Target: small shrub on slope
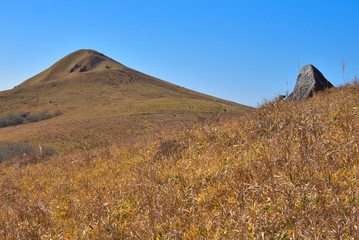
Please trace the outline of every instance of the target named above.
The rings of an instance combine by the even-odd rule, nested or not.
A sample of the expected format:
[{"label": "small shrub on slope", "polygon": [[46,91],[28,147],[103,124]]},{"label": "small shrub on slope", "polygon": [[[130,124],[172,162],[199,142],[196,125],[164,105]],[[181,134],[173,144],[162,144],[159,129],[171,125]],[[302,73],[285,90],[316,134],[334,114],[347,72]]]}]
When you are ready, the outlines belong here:
[{"label": "small shrub on slope", "polygon": [[0,118],[0,128],[4,127],[20,125],[20,124],[31,123],[40,121],[52,118],[58,116],[62,114],[60,111],[58,111],[54,113],[48,113],[48,111],[44,111],[44,112],[33,114],[28,113],[30,112],[21,112],[17,114],[11,113],[10,113],[6,116],[2,118]]},{"label": "small shrub on slope", "polygon": [[8,142],[10,143],[5,143],[0,145],[0,163],[13,158],[18,157],[22,157],[22,159],[15,159],[23,165],[26,162],[31,162],[31,160],[29,160],[27,155],[30,155],[30,158],[41,156],[50,156],[54,154],[55,152],[53,149],[45,147],[40,147],[42,146],[35,147],[26,143],[20,142]]}]

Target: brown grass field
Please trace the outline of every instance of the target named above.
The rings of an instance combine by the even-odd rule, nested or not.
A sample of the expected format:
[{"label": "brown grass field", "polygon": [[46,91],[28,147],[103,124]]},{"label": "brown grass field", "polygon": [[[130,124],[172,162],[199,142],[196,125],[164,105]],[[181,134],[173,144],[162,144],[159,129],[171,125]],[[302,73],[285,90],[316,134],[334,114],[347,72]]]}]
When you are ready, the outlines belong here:
[{"label": "brown grass field", "polygon": [[48,158],[36,154],[2,163],[0,174],[0,238],[5,239],[359,239],[359,84],[355,83],[318,94],[304,102],[270,101],[245,116],[210,120],[206,120],[189,128],[166,128],[154,135],[145,135],[137,139],[109,143],[105,146],[69,153],[65,153]]}]

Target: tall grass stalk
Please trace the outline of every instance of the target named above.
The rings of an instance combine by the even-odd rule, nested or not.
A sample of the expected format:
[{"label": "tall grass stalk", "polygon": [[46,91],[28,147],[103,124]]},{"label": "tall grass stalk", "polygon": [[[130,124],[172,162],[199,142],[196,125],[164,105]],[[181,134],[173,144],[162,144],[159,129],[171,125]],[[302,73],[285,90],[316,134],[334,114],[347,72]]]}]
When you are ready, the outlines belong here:
[{"label": "tall grass stalk", "polygon": [[344,75],[345,69],[345,62],[343,59],[342,64],[343,78],[343,82],[345,85],[345,73]]}]

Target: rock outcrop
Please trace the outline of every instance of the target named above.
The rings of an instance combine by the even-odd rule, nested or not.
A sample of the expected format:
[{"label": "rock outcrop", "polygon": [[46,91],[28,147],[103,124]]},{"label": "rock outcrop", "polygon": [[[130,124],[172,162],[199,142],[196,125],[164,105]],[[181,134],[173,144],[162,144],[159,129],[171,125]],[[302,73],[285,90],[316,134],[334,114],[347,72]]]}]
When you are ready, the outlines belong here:
[{"label": "rock outcrop", "polygon": [[301,70],[297,78],[297,81],[295,87],[293,91],[288,97],[288,99],[293,100],[299,101],[307,98],[312,96],[314,92],[322,91],[333,86],[323,75],[319,70],[312,65],[305,65]]}]

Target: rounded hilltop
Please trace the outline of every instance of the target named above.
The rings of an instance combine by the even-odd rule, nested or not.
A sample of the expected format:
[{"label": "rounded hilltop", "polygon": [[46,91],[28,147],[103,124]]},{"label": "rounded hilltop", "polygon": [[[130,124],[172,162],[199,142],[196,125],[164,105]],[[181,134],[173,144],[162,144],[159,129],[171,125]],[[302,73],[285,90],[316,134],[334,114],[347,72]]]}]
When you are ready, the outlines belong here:
[{"label": "rounded hilltop", "polygon": [[35,76],[29,79],[20,85],[25,86],[34,85],[44,83],[51,81],[61,80],[66,78],[70,78],[80,73],[89,72],[99,71],[114,70],[122,70],[126,67],[118,62],[108,57],[103,54],[91,49],[81,49],[69,54],[58,61],[49,68]]}]

